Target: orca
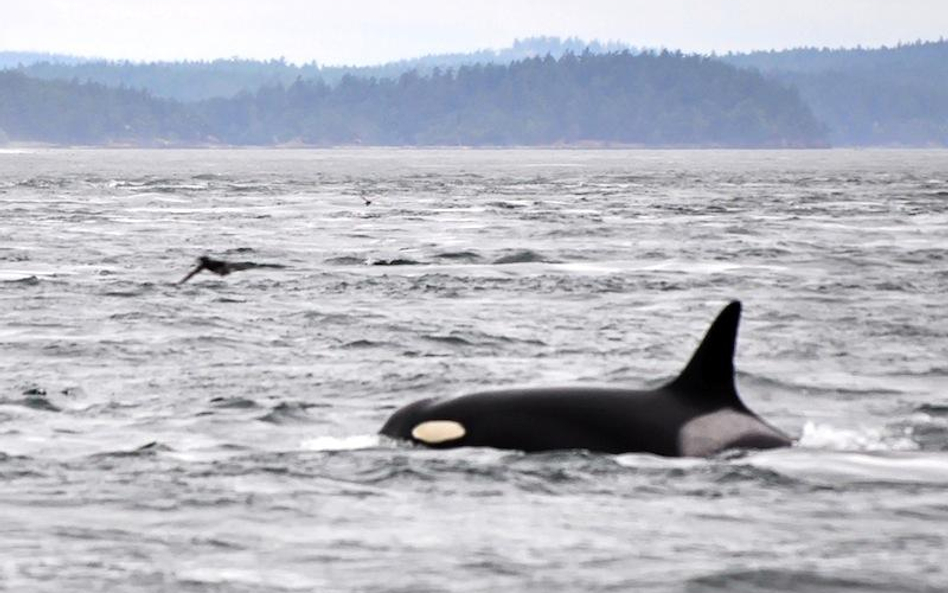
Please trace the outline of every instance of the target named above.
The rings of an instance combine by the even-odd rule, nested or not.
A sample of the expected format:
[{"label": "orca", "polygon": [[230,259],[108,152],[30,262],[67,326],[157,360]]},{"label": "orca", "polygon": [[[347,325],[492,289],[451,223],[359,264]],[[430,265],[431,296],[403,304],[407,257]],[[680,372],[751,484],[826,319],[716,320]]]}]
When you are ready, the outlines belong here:
[{"label": "orca", "polygon": [[178,284],[183,284],[197,274],[204,270],[211,272],[220,276],[226,276],[236,271],[259,268],[270,268],[281,269],[287,267],[281,264],[276,264],[249,262],[232,262],[214,259],[205,255],[199,257],[197,266],[188,273]]},{"label": "orca", "polygon": [[733,301],[720,312],[685,368],[677,377],[657,389],[637,390],[613,387],[576,387],[516,388],[477,392],[450,398],[429,398],[409,404],[396,411],[379,431],[383,435],[431,448],[486,447],[533,452],[578,449],[610,454],[647,453],[671,457],[708,457],[729,449],[766,449],[790,446],[793,439],[755,415],[740,399],[735,385],[733,359],[741,308],[740,301]]}]

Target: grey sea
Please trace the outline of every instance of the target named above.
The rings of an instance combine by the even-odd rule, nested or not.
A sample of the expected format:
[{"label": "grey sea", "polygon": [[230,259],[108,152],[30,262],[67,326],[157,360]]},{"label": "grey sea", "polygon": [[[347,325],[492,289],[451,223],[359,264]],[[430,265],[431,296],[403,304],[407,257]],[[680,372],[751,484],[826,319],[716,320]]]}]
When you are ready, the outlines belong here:
[{"label": "grey sea", "polygon": [[[948,584],[948,151],[295,150],[8,150],[0,151],[0,588],[11,591],[285,591],[428,592],[724,591],[941,592]],[[639,454],[612,456],[579,451],[533,454],[487,449],[423,450],[376,436],[389,413],[415,399],[504,386],[578,384],[654,387],[678,373],[721,306],[734,298],[745,304],[736,360],[739,390],[748,406],[798,440],[789,450],[727,453],[710,459],[671,459]],[[246,270],[222,278],[206,273],[177,284],[201,255],[287,266]]]}]

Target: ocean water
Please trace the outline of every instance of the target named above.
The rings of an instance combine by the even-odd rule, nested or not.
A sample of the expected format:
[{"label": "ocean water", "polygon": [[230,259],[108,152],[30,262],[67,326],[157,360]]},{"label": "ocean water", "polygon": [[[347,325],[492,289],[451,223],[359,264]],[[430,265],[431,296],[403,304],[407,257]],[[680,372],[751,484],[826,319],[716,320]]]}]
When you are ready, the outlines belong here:
[{"label": "ocean water", "polygon": [[[945,591],[948,586],[948,159],[946,151],[194,150],[23,150],[0,151],[0,589],[15,591],[357,591],[362,592],[601,591]],[[429,451],[382,439],[375,434],[392,410],[415,399],[510,385],[598,384],[652,387],[680,370],[719,309],[735,297],[745,304],[737,354],[739,390],[749,407],[799,440],[790,450],[727,453],[709,460],[571,452],[532,455],[486,449]],[[241,271],[223,278],[204,273],[177,285],[201,254],[287,267]]]}]

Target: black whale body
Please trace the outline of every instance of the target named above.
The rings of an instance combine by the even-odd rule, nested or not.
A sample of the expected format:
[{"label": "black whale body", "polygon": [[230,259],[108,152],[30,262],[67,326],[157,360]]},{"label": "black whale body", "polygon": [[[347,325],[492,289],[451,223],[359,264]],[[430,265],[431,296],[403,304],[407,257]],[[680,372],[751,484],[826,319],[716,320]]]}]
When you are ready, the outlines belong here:
[{"label": "black whale body", "polygon": [[569,387],[510,389],[473,393],[448,399],[427,399],[414,402],[396,411],[381,429],[381,434],[431,447],[488,447],[535,452],[568,449],[582,449],[613,454],[639,452],[668,456],[708,456],[732,448],[764,449],[788,446],[793,442],[788,436],[763,421],[742,403],[735,388],[733,358],[741,307],[735,300],[725,307],[714,322],[683,372],[676,378],[660,388],[640,391],[618,388]]}]

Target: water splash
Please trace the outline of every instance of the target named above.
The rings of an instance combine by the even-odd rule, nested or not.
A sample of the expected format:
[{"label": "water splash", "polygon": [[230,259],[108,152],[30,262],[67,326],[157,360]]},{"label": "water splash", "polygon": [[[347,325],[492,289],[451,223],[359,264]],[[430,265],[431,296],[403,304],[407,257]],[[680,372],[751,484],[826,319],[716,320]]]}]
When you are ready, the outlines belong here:
[{"label": "water splash", "polygon": [[301,443],[301,449],[311,451],[322,451],[326,452],[339,451],[348,451],[375,448],[381,446],[383,438],[376,434],[368,434],[366,435],[354,435],[338,437],[328,436],[322,436],[306,440]]},{"label": "water splash", "polygon": [[798,442],[799,447],[811,449],[826,449],[838,451],[915,451],[920,448],[917,443],[905,434],[892,434],[885,430],[870,428],[858,430],[839,428],[826,424],[817,424],[809,420],[803,427],[803,433]]}]

